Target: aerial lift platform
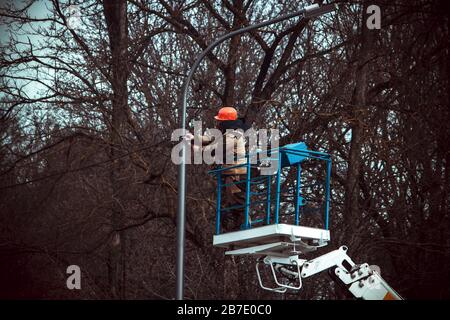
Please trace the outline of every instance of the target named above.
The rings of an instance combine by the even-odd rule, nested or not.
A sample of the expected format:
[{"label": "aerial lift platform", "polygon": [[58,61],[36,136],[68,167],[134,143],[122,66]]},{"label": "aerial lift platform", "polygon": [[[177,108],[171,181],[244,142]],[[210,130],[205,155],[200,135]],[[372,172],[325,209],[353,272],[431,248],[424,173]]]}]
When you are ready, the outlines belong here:
[{"label": "aerial lift platform", "polygon": [[[256,165],[250,160],[255,158],[255,154],[246,154],[246,162],[232,167],[225,167],[210,171],[217,179],[216,229],[213,238],[213,245],[227,250],[224,254],[233,256],[248,255],[256,257],[256,272],[261,289],[282,293],[301,290],[304,279],[324,271],[329,271],[332,279],[345,287],[355,298],[367,300],[402,300],[401,296],[391,287],[386,282],[376,270],[367,264],[355,264],[347,254],[348,248],[345,246],[310,260],[303,258],[309,253],[326,246],[331,240],[329,226],[331,159],[330,154],[308,150],[306,143],[300,142],[264,151],[264,157],[260,157]],[[232,184],[245,184],[245,203],[241,206],[224,207],[222,203],[222,194],[227,185],[222,178],[230,168],[246,166],[246,179],[235,182]],[[313,184],[302,185],[302,162],[320,161],[319,167],[325,168],[324,177],[316,179]],[[224,216],[238,209],[244,213],[242,224],[238,230],[222,230],[221,223]],[[300,223],[309,208],[308,202],[317,200],[317,192],[323,199],[320,205],[316,203],[310,206],[322,217],[322,225],[306,226]],[[260,264],[269,268],[275,285],[271,286],[264,285]],[[273,170],[263,170],[264,174],[257,171],[268,164]],[[310,200],[306,195],[313,196]],[[311,180],[311,174],[307,177]]]}]

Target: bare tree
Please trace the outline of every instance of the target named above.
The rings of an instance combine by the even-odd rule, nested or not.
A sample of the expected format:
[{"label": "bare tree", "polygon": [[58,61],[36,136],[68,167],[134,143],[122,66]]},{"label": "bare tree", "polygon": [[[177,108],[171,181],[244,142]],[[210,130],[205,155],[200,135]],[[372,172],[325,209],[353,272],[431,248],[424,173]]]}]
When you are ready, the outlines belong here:
[{"label": "bare tree", "polygon": [[[1,39],[0,120],[0,276],[7,285],[3,296],[62,298],[171,299],[175,288],[176,167],[170,160],[172,130],[177,129],[179,92],[186,74],[198,54],[223,33],[297,9],[299,1],[196,1],[134,0],[66,2],[56,1],[1,4],[0,21],[6,32]],[[449,298],[448,289],[441,286],[450,276],[445,267],[449,258],[449,125],[448,17],[443,14],[441,1],[416,0],[407,2],[378,1],[382,11],[382,29],[369,31],[365,26],[368,1],[340,2],[337,12],[312,20],[289,20],[231,39],[210,53],[195,74],[189,99],[188,122],[201,118],[205,128],[213,125],[213,116],[221,105],[236,105],[241,115],[258,128],[280,128],[283,144],[304,140],[311,149],[329,152],[333,157],[331,221],[332,246],[349,245],[356,260],[380,265],[382,273],[403,296],[418,298]],[[248,257],[234,263],[224,258],[223,251],[212,246],[216,183],[207,174],[207,165],[195,165],[188,168],[186,286],[186,297],[199,299],[244,298],[275,298],[279,296],[259,290],[254,271],[254,261]],[[326,276],[309,280],[303,291],[286,299],[344,298]],[[78,263],[87,277],[86,290],[70,293],[65,287],[65,267]],[[316,185],[302,190],[312,204],[322,196],[322,167],[309,163],[303,168],[306,177],[318,176]],[[301,224],[321,224],[324,218],[313,212],[302,214]],[[288,175],[282,188],[288,188],[292,178]]]}]

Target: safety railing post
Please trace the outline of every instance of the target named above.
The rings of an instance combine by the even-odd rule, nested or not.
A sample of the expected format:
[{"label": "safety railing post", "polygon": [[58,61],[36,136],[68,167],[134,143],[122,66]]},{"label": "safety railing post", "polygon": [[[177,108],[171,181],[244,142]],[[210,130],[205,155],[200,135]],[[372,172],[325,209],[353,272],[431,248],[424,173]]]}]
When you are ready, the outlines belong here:
[{"label": "safety railing post", "polygon": [[328,230],[329,228],[329,217],[330,197],[330,187],[331,167],[331,159],[328,159],[327,162],[326,182],[326,186],[325,205],[325,229]]},{"label": "safety railing post", "polygon": [[222,183],[221,172],[218,172],[217,177],[218,180],[217,185],[217,198],[216,217],[216,235],[218,235],[220,234],[220,230],[221,210],[221,193]]},{"label": "safety railing post", "polygon": [[268,225],[270,224],[270,220],[271,202],[271,175],[268,175],[267,178],[267,199],[266,216],[266,224]]},{"label": "safety railing post", "polygon": [[301,180],[300,182],[301,176],[301,166],[299,162],[297,165],[296,185],[295,196],[296,201],[295,202],[295,224],[298,225],[299,225],[299,220],[300,198],[300,194]]},{"label": "safety railing post", "polygon": [[279,150],[278,153],[277,175],[276,182],[276,200],[275,211],[275,215],[274,220],[275,218],[275,223],[278,224],[279,212],[280,201],[281,183],[280,181],[281,177],[281,150]]},{"label": "safety railing post", "polygon": [[245,208],[245,227],[246,229],[249,228],[249,217],[250,197],[250,186],[251,186],[250,182],[251,176],[250,157],[247,157],[247,164],[246,169],[247,167],[246,178],[247,176],[246,185],[246,189]]}]

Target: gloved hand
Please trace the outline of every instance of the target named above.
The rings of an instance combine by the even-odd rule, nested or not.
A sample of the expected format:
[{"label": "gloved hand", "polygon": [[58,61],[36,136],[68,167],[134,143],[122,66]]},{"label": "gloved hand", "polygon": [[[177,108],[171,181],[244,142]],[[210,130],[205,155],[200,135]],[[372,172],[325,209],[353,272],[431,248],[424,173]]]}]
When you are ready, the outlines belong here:
[{"label": "gloved hand", "polygon": [[192,144],[192,148],[194,152],[198,152],[202,150],[202,147],[194,144]]},{"label": "gloved hand", "polygon": [[188,132],[189,133],[187,133],[183,136],[182,137],[183,140],[190,141],[194,139],[194,135],[192,135],[192,134]]}]

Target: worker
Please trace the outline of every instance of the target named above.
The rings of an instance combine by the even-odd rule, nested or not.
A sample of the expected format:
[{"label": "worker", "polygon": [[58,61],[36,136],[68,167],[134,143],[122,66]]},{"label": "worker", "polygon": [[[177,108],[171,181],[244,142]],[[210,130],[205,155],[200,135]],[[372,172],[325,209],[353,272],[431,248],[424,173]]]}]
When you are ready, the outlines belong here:
[{"label": "worker", "polygon": [[[216,121],[216,128],[221,131],[222,137],[221,141],[217,141],[207,135],[199,137],[202,144],[201,148],[205,151],[216,149],[218,143],[223,143],[222,147],[223,153],[223,168],[230,167],[234,167],[229,169],[222,172],[222,183],[225,184],[225,195],[223,198],[222,207],[239,207],[228,211],[222,211],[222,224],[224,232],[237,231],[244,222],[245,202],[245,183],[237,183],[246,179],[247,170],[245,165],[246,161],[245,154],[246,153],[244,132],[250,128],[239,118],[236,108],[226,106],[221,108],[218,113],[214,118]],[[236,166],[242,164],[243,166],[239,167],[235,167]],[[199,147],[194,145],[194,148]]]}]

